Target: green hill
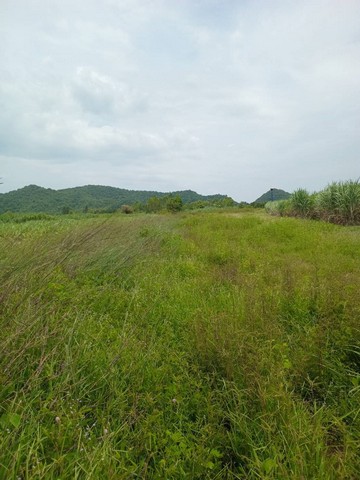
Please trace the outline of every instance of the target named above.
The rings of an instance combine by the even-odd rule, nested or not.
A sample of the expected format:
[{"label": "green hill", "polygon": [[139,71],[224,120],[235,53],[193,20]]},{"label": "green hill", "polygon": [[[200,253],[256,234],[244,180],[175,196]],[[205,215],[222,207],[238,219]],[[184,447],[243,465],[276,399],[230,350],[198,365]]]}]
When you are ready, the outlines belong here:
[{"label": "green hill", "polygon": [[285,191],[280,189],[273,188],[268,191],[255,200],[254,203],[265,203],[269,201],[283,200],[288,198],[292,195],[291,194]]},{"label": "green hill", "polygon": [[[85,208],[94,209],[116,209],[125,204],[133,204],[137,202],[144,203],[150,198],[156,196],[160,198],[170,194],[162,192],[130,190],[107,186],[91,185],[58,190],[48,189],[34,185],[30,185],[23,188],[0,195],[0,213],[11,212],[31,212],[60,213],[65,207],[79,212]],[[226,196],[218,194],[214,195],[204,196],[190,190],[171,192],[174,195],[179,195],[185,204],[201,200],[204,201],[215,201],[230,198]]]}]

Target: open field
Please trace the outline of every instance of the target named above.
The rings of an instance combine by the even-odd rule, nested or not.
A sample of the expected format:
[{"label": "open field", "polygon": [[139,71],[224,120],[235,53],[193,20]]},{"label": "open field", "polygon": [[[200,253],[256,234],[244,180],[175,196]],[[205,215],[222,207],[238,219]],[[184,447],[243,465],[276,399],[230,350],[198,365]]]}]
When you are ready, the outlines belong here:
[{"label": "open field", "polygon": [[0,222],[0,479],[294,479],[357,479],[360,466],[360,227],[343,227],[315,221],[267,216],[263,211],[216,212],[158,215],[62,216],[19,222]]}]

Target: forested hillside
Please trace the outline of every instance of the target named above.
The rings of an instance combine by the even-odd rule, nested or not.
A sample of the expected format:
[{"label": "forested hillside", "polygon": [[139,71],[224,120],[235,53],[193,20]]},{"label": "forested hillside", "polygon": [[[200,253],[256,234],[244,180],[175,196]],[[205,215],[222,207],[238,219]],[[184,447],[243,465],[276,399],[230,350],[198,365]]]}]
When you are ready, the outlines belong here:
[{"label": "forested hillside", "polygon": [[254,203],[265,203],[271,201],[283,200],[288,199],[291,195],[291,194],[281,189],[272,188],[262,195],[257,199],[256,199]]},{"label": "forested hillside", "polygon": [[[161,198],[170,195],[168,193],[153,191],[144,191],[130,190],[106,186],[91,185],[58,190],[48,189],[34,185],[30,185],[23,188],[0,195],[0,213],[11,212],[33,212],[60,213],[66,209],[77,211],[81,211],[85,209],[111,210],[115,210],[125,204],[145,203],[150,197],[156,197]],[[218,201],[231,198],[220,194],[204,196],[190,190],[172,192],[171,195],[180,196],[184,204],[198,201]]]}]

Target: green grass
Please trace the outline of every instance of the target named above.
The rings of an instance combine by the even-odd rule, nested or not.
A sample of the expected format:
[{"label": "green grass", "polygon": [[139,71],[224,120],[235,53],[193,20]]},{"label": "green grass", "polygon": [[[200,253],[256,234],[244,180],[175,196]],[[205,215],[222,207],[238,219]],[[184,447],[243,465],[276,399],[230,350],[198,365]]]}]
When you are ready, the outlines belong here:
[{"label": "green grass", "polygon": [[345,479],[358,479],[360,436],[360,326],[360,229],[300,219],[268,217],[261,212],[243,210],[239,213],[217,212],[159,215],[69,216],[0,222],[0,328],[0,479],[13,479]]}]

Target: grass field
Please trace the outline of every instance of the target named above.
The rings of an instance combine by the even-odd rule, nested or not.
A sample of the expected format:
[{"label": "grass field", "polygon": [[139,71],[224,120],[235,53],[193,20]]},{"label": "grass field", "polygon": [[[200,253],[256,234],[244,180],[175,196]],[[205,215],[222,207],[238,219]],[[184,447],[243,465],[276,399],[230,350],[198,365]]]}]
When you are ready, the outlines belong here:
[{"label": "grass field", "polygon": [[303,479],[358,479],[360,468],[360,227],[342,227],[315,221],[267,216],[263,211],[233,211],[159,215],[66,216],[0,221],[0,479]]}]

